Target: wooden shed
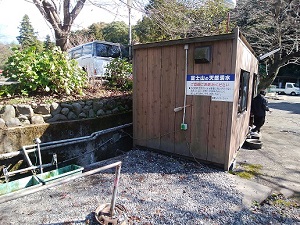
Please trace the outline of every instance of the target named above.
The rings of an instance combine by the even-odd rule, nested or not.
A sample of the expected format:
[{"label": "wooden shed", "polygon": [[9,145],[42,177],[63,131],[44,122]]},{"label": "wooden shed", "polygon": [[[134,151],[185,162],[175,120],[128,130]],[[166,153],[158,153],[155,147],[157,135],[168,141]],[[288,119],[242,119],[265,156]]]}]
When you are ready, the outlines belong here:
[{"label": "wooden shed", "polygon": [[238,29],[231,33],[220,35],[136,45],[133,48],[133,75],[134,79],[133,98],[133,121],[134,145],[141,147],[157,150],[213,164],[228,170],[233,162],[239,149],[244,142],[249,131],[250,106],[258,70],[258,61],[252,49]]}]

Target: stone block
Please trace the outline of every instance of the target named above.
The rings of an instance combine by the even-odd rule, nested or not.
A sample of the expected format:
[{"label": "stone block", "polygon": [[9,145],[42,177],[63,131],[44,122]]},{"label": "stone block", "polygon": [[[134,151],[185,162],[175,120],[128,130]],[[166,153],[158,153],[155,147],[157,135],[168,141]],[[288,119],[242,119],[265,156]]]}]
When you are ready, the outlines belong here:
[{"label": "stone block", "polygon": [[30,105],[25,105],[25,104],[23,105],[16,105],[15,110],[16,108],[16,116],[24,115],[30,118],[34,115],[34,112]]}]

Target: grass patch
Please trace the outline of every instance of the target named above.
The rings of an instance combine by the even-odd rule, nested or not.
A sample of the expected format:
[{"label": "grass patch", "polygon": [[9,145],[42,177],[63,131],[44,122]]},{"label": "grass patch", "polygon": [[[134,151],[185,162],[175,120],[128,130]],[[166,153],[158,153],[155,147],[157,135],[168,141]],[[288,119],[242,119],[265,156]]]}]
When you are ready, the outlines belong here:
[{"label": "grass patch", "polygon": [[262,202],[262,206],[264,204],[272,205],[276,205],[281,207],[296,208],[300,208],[300,206],[298,202],[293,199],[286,199],[283,194],[278,194],[274,193],[267,198],[267,199]]},{"label": "grass patch", "polygon": [[253,164],[241,163],[240,166],[241,167],[240,171],[232,171],[231,173],[245,179],[251,179],[256,176],[261,175],[260,170],[262,169],[262,165],[258,164]]}]

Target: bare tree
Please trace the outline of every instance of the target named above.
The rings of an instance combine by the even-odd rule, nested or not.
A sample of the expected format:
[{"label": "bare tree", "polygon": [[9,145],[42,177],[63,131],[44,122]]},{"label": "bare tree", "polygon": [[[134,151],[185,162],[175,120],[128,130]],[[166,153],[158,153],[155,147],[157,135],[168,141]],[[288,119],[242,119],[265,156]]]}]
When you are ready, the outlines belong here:
[{"label": "bare tree", "polygon": [[[227,13],[229,9],[225,5],[223,0],[172,0],[150,0],[148,4],[144,7],[145,15],[142,20],[136,27],[138,33],[140,37],[140,41],[144,42],[182,38],[202,36],[225,33],[227,32]],[[140,4],[136,6],[143,6]]]},{"label": "bare tree", "polygon": [[123,10],[127,8],[126,0],[118,0],[64,0],[31,0],[39,10],[43,16],[51,25],[54,31],[56,41],[56,45],[61,47],[61,49],[65,51],[70,47],[69,42],[71,31],[72,26],[74,21],[81,11],[84,5],[88,5],[102,9],[108,13],[114,15],[115,18],[120,17],[126,17]]},{"label": "bare tree", "polygon": [[240,28],[252,46],[256,53],[260,56],[279,48],[280,50],[261,61],[261,63],[266,65],[266,69],[267,73],[262,75],[260,80],[259,89],[267,88],[275,79],[281,67],[291,63],[300,64],[300,54],[299,50],[300,34],[300,0],[271,0],[267,1],[263,0],[239,0],[237,7],[232,14],[232,19]]},{"label": "bare tree", "polygon": [[[60,47],[64,51],[66,51],[68,47],[68,42],[72,24],[82,9],[86,1],[87,0],[83,0],[75,1],[74,7],[71,3],[71,0],[56,1],[52,0],[33,0],[33,2],[39,10],[43,16],[51,25],[54,30],[55,37],[56,41],[56,45]],[[59,17],[62,15],[62,19]]]}]

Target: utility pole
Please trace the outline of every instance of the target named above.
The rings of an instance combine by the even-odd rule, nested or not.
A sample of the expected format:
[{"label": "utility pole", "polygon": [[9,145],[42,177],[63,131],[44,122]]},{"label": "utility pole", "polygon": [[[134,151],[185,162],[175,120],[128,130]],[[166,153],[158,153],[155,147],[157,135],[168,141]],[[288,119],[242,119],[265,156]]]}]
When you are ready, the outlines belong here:
[{"label": "utility pole", "polygon": [[129,58],[131,61],[132,57],[132,37],[131,22],[131,12],[132,4],[132,0],[127,0],[127,3],[129,15],[129,43],[128,41],[129,49]]},{"label": "utility pole", "polygon": [[[238,0],[224,0],[224,2],[225,6],[226,6],[230,9],[234,9],[236,6],[236,1]],[[227,16],[226,30],[227,34],[229,32],[230,18],[230,11],[228,11]]]}]

